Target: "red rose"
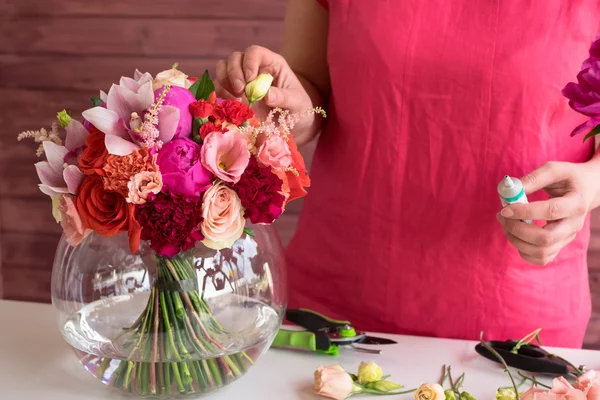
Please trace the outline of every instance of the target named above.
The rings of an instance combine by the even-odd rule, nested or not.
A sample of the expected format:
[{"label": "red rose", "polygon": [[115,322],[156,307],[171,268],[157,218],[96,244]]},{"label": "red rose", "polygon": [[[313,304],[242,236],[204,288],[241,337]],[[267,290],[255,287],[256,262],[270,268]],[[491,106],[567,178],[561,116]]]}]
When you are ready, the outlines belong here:
[{"label": "red rose", "polygon": [[213,132],[223,132],[222,127],[220,126],[216,126],[211,122],[205,122],[200,128],[200,136],[203,141],[207,135]]},{"label": "red rose", "polygon": [[237,126],[239,126],[244,122],[252,118],[254,115],[253,111],[245,104],[235,100],[224,100],[222,103],[217,105],[214,112],[215,116],[219,119],[232,123]]},{"label": "red rose", "polygon": [[104,236],[113,236],[124,231],[129,231],[130,247],[132,252],[135,253],[139,246],[141,227],[134,218],[134,205],[127,202],[125,198],[121,194],[113,192],[109,192],[104,189],[104,184],[102,178],[96,174],[92,174],[85,177],[80,185],[77,193],[74,197],[74,201],[76,209],[80,216],[84,227],[91,229]]},{"label": "red rose", "polygon": [[82,153],[78,163],[79,168],[85,175],[92,175],[96,174],[102,176],[106,175],[105,174],[102,168],[106,158],[109,155],[105,145],[105,134],[92,126],[90,134],[86,137],[86,146]]},{"label": "red rose", "polygon": [[194,119],[199,118],[205,119],[212,115],[215,107],[214,105],[202,99],[190,104],[189,109]]}]

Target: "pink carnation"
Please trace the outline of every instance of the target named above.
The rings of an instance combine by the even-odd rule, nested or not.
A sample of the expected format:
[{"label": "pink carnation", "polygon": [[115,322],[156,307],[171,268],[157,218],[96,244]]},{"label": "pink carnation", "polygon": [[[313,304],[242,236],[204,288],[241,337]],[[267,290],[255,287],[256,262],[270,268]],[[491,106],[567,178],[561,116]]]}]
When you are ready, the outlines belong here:
[{"label": "pink carnation", "polygon": [[261,223],[270,224],[282,214],[285,197],[280,193],[282,188],[283,181],[267,167],[265,168],[259,166],[255,158],[251,157],[247,169],[241,177],[238,183],[231,186],[237,193],[245,210],[244,216],[249,219],[253,223]]},{"label": "pink carnation", "polygon": [[244,172],[248,164],[250,157],[250,153],[248,149],[248,144],[242,135],[237,130],[229,130],[223,133],[217,132],[212,132],[206,136],[202,149],[201,156],[202,164],[217,177],[225,182],[236,183]]},{"label": "pink carnation", "polygon": [[202,210],[200,197],[180,195],[168,192],[161,192],[157,194],[149,194],[147,203],[136,207],[136,218],[142,228],[141,239],[150,241],[151,247],[159,256],[173,257],[181,251],[187,251],[193,248],[197,242],[203,240],[203,236],[198,227],[202,219]]}]

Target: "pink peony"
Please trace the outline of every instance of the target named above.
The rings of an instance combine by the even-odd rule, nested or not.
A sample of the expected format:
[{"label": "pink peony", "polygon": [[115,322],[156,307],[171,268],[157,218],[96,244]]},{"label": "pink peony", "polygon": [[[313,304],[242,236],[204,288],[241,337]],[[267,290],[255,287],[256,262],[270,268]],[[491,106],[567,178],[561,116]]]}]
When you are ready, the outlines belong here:
[{"label": "pink peony", "polygon": [[247,167],[237,184],[231,186],[237,193],[245,210],[245,218],[249,218],[252,223],[259,223],[270,224],[282,214],[285,197],[281,192],[283,181],[267,167],[265,168],[260,167],[253,156],[249,162]]},{"label": "pink peony", "polygon": [[250,154],[247,143],[243,136],[236,130],[229,130],[223,133],[217,132],[212,132],[206,136],[202,149],[201,156],[202,164],[217,177],[226,182],[237,183],[247,166],[250,158]]},{"label": "pink peony", "polygon": [[580,390],[586,393],[587,400],[600,400],[600,382],[597,378],[597,373],[593,370],[589,370],[582,375],[577,378],[575,387]]},{"label": "pink peony", "polygon": [[340,400],[346,399],[348,397],[354,392],[356,388],[351,376],[339,365],[332,365],[334,366],[320,367],[314,372],[314,392],[319,395],[330,398]]},{"label": "pink peony", "polygon": [[150,193],[157,194],[161,191],[163,185],[161,173],[157,171],[142,171],[131,177],[130,181],[128,183],[128,191],[127,202],[135,204],[145,204]]},{"label": "pink peony", "polygon": [[[178,86],[171,86],[164,99],[163,104],[165,106],[170,106],[179,109],[179,121],[173,137],[174,139],[181,138],[189,138],[192,134],[192,128],[193,118],[189,108],[190,104],[196,102],[196,99],[192,93],[186,88]],[[162,88],[155,90],[154,95],[156,99],[160,96],[163,90]]]},{"label": "pink peony", "polygon": [[245,223],[244,215],[244,210],[241,204],[240,200],[235,191],[229,188],[222,182],[218,181],[210,188],[205,193],[203,197],[203,220],[201,226],[202,232],[205,238],[203,242],[209,248],[216,249],[229,248],[242,235]]},{"label": "pink peony", "polygon": [[157,163],[159,167],[164,187],[174,193],[189,196],[201,196],[204,191],[209,187],[212,181],[212,174],[206,169],[205,169],[200,161],[201,155],[201,146],[195,142],[187,138],[178,138],[164,145],[158,154]]},{"label": "pink peony", "polygon": [[84,228],[83,223],[76,209],[75,205],[71,196],[66,195],[62,195],[60,199],[60,204],[59,209],[61,216],[61,224],[68,243],[74,247],[80,244],[83,239],[93,231],[93,230]]},{"label": "pink peony", "polygon": [[152,193],[148,195],[147,203],[136,207],[136,218],[142,228],[141,239],[150,241],[151,248],[160,256],[173,257],[181,251],[187,251],[193,248],[197,241],[204,239],[198,228],[202,217],[201,203],[198,198],[166,192],[161,192],[155,195]]},{"label": "pink peony", "polygon": [[264,166],[268,166],[277,169],[283,170],[289,167],[292,161],[291,152],[285,139],[278,135],[272,135],[262,140],[262,144],[257,143],[258,150],[257,157],[258,161]]}]

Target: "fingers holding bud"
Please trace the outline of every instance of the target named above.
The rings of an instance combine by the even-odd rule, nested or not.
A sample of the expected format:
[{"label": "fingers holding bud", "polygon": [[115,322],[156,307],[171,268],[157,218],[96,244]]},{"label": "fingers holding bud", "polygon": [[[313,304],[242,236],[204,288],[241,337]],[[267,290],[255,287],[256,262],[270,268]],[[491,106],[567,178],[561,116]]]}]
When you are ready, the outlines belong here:
[{"label": "fingers holding bud", "polygon": [[245,90],[245,94],[250,104],[251,104],[264,98],[268,92],[272,84],[274,77],[270,74],[259,74],[256,79],[246,84]]}]

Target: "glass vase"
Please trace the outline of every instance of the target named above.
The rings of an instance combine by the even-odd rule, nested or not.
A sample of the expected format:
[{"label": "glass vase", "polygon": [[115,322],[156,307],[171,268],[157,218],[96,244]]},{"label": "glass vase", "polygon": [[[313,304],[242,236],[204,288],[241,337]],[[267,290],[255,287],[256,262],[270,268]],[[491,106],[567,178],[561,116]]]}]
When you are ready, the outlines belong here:
[{"label": "glass vase", "polygon": [[170,258],[158,257],[145,241],[137,253],[131,255],[126,232],[109,238],[92,232],[78,247],[71,247],[63,237],[58,245],[52,276],[52,302],[58,312],[58,324],[65,340],[73,349],[81,365],[98,380],[113,389],[133,396],[163,398],[192,397],[212,393],[242,377],[270,346],[282,322],[286,303],[285,269],[282,245],[274,227],[263,225],[249,225],[249,230],[229,248],[220,250],[209,249],[199,242],[195,248]]}]

